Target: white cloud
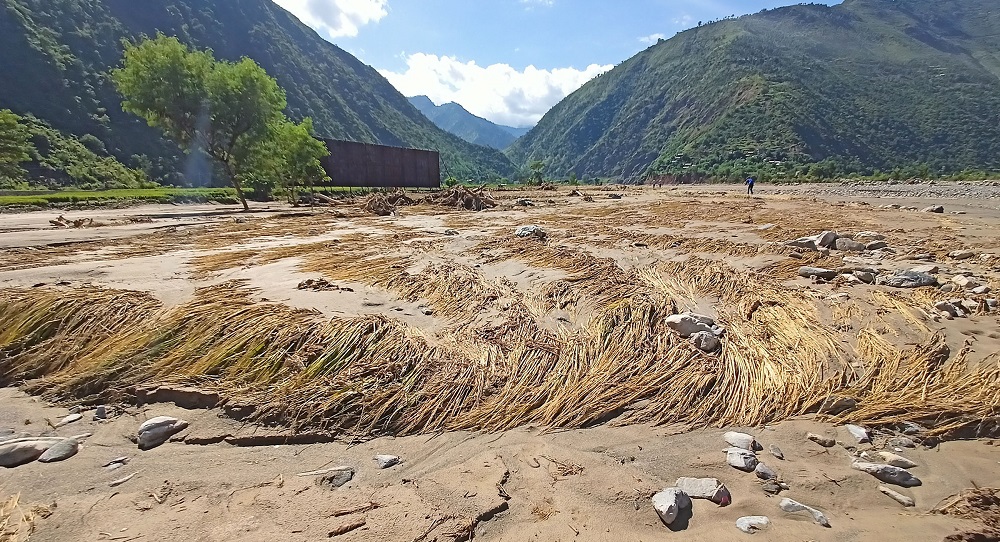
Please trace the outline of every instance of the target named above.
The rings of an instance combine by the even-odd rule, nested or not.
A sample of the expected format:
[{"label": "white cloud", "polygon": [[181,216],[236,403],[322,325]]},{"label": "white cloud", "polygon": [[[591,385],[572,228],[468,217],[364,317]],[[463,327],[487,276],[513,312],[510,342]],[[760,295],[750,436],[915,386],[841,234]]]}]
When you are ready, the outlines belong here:
[{"label": "white cloud", "polygon": [[660,33],[656,33],[638,38],[638,41],[647,45],[655,44],[658,40],[667,38],[664,34]]},{"label": "white cloud", "polygon": [[273,0],[279,5],[297,16],[302,22],[330,38],[343,37],[352,37],[357,35],[361,26],[377,22],[387,15],[387,0]]},{"label": "white cloud", "polygon": [[417,53],[406,57],[407,69],[403,74],[381,69],[382,74],[405,96],[426,95],[437,104],[455,101],[474,114],[498,123],[513,126],[529,126],[534,124],[556,103],[591,79],[613,67],[594,64],[583,69],[567,68],[545,70],[530,66],[519,72],[508,64],[478,65],[474,61],[462,62],[454,57]]}]

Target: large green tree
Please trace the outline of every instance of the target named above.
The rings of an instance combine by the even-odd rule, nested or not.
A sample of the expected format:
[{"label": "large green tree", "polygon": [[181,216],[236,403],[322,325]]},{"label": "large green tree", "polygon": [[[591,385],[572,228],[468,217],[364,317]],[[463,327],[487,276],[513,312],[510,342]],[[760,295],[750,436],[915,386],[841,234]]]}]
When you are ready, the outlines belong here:
[{"label": "large green tree", "polygon": [[33,147],[29,140],[30,134],[27,128],[19,122],[19,117],[8,109],[0,110],[0,178],[16,179],[24,175],[26,171],[21,167],[21,163],[28,161]]},{"label": "large green tree", "polygon": [[283,112],[286,105],[285,92],[255,61],[245,58],[237,62],[216,61],[210,51],[191,50],[176,38],[160,35],[155,38],[127,45],[122,66],[113,72],[113,79],[120,93],[124,96],[123,109],[144,118],[151,126],[158,127],[188,152],[203,152],[221,165],[245,209],[249,208],[240,182],[249,172],[255,150],[261,148],[276,132],[275,125],[288,122]]}]

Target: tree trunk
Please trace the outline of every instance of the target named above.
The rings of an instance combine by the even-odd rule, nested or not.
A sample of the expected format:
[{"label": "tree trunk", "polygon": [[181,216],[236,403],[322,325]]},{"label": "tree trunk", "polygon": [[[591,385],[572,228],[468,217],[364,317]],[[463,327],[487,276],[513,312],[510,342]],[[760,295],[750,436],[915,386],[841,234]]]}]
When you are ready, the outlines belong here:
[{"label": "tree trunk", "polygon": [[224,164],[227,173],[241,203],[245,211],[249,211],[249,207],[240,183],[236,175],[227,161]]}]

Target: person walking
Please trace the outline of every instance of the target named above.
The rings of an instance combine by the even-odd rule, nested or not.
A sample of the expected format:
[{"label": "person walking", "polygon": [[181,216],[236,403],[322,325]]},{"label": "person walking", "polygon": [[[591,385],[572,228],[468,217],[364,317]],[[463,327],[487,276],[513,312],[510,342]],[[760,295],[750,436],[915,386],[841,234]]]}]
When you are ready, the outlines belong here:
[{"label": "person walking", "polygon": [[750,176],[746,179],[745,183],[747,186],[747,194],[749,195],[753,195],[753,192],[755,183],[755,179],[753,176]]}]

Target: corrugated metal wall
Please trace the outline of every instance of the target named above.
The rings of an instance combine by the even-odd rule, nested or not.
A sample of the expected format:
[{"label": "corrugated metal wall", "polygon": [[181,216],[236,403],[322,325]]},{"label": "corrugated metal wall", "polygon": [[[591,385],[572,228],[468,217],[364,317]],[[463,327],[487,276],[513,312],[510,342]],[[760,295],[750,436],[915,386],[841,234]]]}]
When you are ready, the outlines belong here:
[{"label": "corrugated metal wall", "polygon": [[435,151],[412,149],[327,139],[324,139],[330,155],[320,161],[331,179],[330,185],[346,187],[371,187],[440,188],[440,170],[439,153]]}]

